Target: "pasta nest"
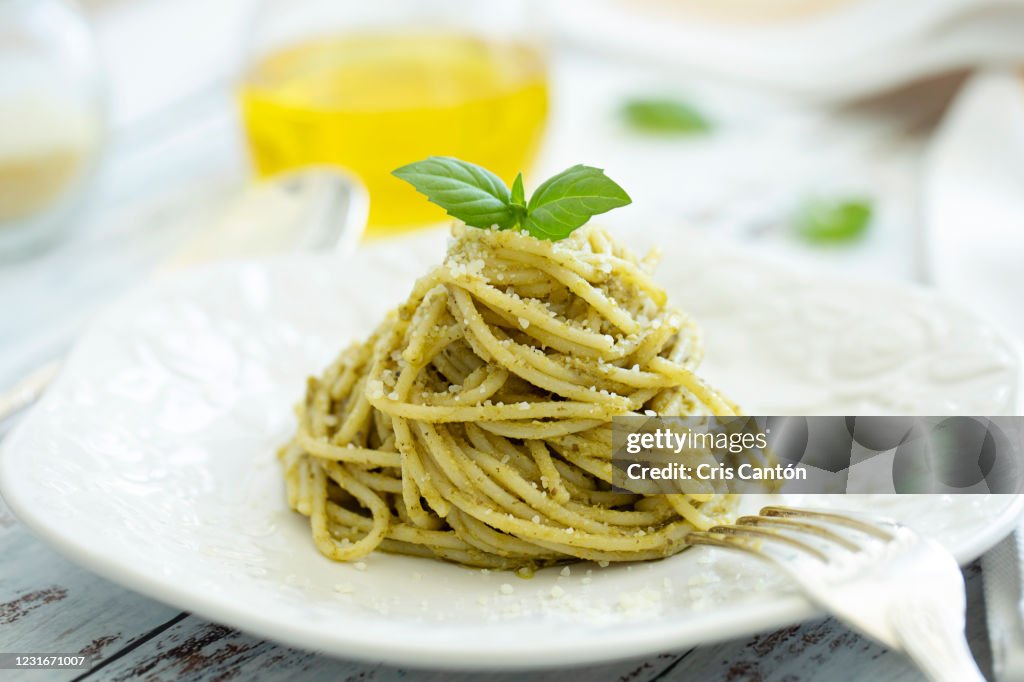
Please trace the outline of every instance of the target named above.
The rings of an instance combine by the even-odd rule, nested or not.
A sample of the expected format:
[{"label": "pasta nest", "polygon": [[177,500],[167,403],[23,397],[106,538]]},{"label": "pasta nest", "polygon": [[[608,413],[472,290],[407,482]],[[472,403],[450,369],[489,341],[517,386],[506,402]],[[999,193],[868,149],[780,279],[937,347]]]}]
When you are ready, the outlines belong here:
[{"label": "pasta nest", "polygon": [[483,230],[456,225],[444,262],[416,282],[408,299],[386,317],[368,339],[350,345],[319,377],[309,378],[295,437],[280,450],[290,507],[309,517],[315,546],[327,557],[341,561],[356,560],[377,549],[491,568],[532,568],[571,560],[624,561],[660,558],[684,549],[689,531],[708,528],[732,512],[730,496],[685,494],[637,495],[612,488],[611,418],[620,415],[737,414],[737,408],[693,373],[702,357],[701,335],[690,317],[668,306],[666,292],[652,278],[656,252],[640,260],[615,242],[606,231],[588,225],[561,242],[542,241],[519,231]]}]

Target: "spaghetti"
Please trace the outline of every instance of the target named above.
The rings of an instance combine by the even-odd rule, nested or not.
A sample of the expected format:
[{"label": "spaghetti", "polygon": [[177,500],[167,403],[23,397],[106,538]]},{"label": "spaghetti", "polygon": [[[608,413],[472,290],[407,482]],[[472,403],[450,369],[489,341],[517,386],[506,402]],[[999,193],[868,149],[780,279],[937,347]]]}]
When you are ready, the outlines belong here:
[{"label": "spaghetti", "polygon": [[521,232],[456,227],[445,261],[416,283],[407,301],[389,315],[366,341],[353,344],[318,378],[310,378],[295,437],[280,450],[290,507],[308,517],[318,551],[337,561],[356,560],[377,549],[491,568],[535,567],[571,560],[621,561],[660,558],[682,550],[692,529],[708,529],[731,511],[733,499],[715,494],[636,495],[612,490],[611,417],[652,412],[659,415],[736,414],[737,408],[693,373],[702,356],[701,336],[694,322],[666,304],[667,294],[650,278],[657,254],[638,260],[600,229],[585,226],[561,242],[542,241]]}]

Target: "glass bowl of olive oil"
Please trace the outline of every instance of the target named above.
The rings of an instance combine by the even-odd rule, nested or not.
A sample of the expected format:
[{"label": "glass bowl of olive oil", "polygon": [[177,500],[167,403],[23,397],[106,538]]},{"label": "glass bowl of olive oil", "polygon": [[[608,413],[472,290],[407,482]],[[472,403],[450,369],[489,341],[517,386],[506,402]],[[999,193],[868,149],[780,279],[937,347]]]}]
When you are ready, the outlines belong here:
[{"label": "glass bowl of olive oil", "polygon": [[240,108],[250,154],[257,175],[264,176],[308,166],[335,165],[357,174],[370,192],[369,232],[378,234],[396,232],[443,221],[442,210],[423,201],[410,186],[389,174],[396,168],[432,155],[456,156],[492,169],[510,184],[519,170],[528,170],[540,144],[548,112],[547,59],[534,21],[535,5],[530,1],[430,0],[266,0],[258,6],[250,32],[251,45],[239,93]]}]

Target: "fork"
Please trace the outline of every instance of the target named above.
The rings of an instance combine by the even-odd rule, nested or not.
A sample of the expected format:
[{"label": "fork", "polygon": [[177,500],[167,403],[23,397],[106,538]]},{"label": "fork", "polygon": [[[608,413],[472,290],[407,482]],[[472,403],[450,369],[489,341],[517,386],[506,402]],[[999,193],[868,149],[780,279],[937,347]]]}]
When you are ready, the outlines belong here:
[{"label": "fork", "polygon": [[854,629],[889,648],[906,653],[933,682],[964,682],[985,680],[971,655],[964,634],[966,599],[962,575],[954,557],[935,540],[929,539],[894,521],[854,517],[844,514],[777,506],[763,508],[758,516],[743,516],[731,525],[722,525],[689,534],[689,543],[742,550],[770,561],[785,571],[801,586],[808,597]]}]

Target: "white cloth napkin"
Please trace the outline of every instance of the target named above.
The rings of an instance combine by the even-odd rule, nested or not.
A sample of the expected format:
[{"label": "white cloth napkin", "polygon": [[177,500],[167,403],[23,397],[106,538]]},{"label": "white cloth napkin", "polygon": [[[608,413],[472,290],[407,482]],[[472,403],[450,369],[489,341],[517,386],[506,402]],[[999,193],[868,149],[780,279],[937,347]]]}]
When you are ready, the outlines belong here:
[{"label": "white cloth napkin", "polygon": [[983,558],[984,590],[989,633],[993,659],[993,668],[998,682],[1018,682],[1024,679],[1024,536],[1022,527],[991,550]]},{"label": "white cloth napkin", "polygon": [[983,65],[1024,63],[1024,0],[915,0],[907,3],[888,0],[856,0],[820,11],[783,20],[739,22],[707,19],[673,6],[672,0],[560,0],[546,4],[557,32],[569,41],[649,58],[685,70],[724,76],[823,101],[843,101],[867,96],[934,75]]},{"label": "white cloth napkin", "polygon": [[1024,317],[1021,313],[1024,294],[1024,271],[1020,268],[1024,247],[1024,195],[1021,190],[1024,173],[1024,80],[1020,71],[990,70],[974,75],[960,93],[930,144],[922,175],[923,247],[929,278],[936,287],[974,309],[981,315],[1017,337],[1020,347],[1024,351]]}]

